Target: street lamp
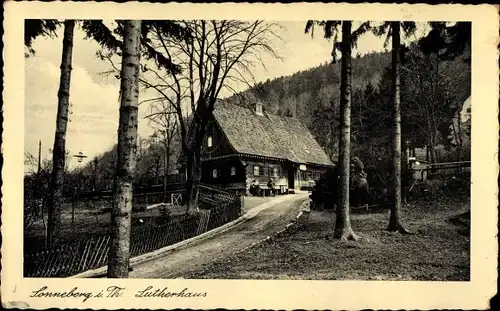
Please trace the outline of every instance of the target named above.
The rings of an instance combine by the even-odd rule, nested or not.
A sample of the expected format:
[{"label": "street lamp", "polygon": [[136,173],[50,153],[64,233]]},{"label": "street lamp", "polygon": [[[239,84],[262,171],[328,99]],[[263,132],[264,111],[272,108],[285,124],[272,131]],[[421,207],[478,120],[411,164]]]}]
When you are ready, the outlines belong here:
[{"label": "street lamp", "polygon": [[81,163],[85,157],[86,158],[88,157],[86,156],[80,151],[78,154],[72,156],[78,158],[78,163]]}]

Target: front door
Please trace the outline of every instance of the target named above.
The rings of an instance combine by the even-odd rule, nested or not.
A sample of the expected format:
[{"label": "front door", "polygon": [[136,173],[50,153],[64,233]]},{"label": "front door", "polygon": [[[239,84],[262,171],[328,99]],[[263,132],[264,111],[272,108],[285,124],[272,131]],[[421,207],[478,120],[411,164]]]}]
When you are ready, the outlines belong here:
[{"label": "front door", "polygon": [[295,169],[292,165],[288,170],[288,188],[291,189],[295,189]]}]

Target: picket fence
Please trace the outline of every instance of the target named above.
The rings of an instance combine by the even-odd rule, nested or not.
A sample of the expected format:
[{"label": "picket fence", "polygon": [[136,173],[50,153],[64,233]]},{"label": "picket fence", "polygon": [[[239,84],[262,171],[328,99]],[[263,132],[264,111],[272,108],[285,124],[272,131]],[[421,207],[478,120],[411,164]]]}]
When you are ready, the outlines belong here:
[{"label": "picket fence", "polygon": [[[200,186],[200,202],[210,199],[210,203],[213,207],[209,209],[201,209],[197,215],[186,215],[171,220],[164,224],[150,224],[137,227],[132,227],[130,243],[130,256],[134,257],[151,252],[196,236],[225,224],[236,219],[241,215],[242,205],[242,199],[237,195],[207,186]],[[24,255],[24,277],[68,277],[89,270],[105,266],[107,263],[111,237],[108,235],[94,236],[88,239],[59,245],[55,247]]]}]

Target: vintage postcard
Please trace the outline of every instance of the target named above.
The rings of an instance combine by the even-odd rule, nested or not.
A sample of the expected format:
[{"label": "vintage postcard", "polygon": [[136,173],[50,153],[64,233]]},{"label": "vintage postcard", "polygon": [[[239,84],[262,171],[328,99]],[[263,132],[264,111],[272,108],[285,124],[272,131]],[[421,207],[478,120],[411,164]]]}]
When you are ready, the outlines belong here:
[{"label": "vintage postcard", "polygon": [[201,4],[6,2],[5,7],[2,169],[2,255],[1,300],[6,308],[157,309],[486,309],[497,290],[498,68],[498,10],[494,5],[322,4]]}]

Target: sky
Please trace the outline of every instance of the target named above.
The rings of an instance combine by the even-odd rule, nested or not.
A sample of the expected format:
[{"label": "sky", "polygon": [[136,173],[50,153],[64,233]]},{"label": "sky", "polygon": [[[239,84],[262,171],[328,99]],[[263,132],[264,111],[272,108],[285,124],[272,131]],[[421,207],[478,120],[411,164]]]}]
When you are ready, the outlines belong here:
[{"label": "sky", "polygon": [[[95,56],[100,47],[96,42],[84,39],[84,32],[76,25],[74,37],[73,57],[70,93],[70,121],[67,128],[66,147],[72,156],[80,152],[89,157],[80,164],[73,156],[68,164],[70,169],[83,165],[94,157],[110,149],[117,141],[117,136],[119,109],[119,81],[112,75],[101,74],[111,69],[109,64]],[[33,46],[35,54],[25,59],[25,151],[33,155],[38,155],[38,141],[42,140],[42,158],[51,158],[50,150],[53,146],[57,108],[57,95],[59,84],[62,47],[62,29],[60,27],[57,38],[40,37],[35,40]],[[268,57],[264,59],[265,68],[260,66],[254,68],[253,72],[257,82],[292,74],[331,61],[332,42],[324,39],[320,31],[316,31],[314,38],[304,33],[305,21],[279,22],[281,28],[278,34],[282,40],[273,40],[274,46],[282,60]],[[366,34],[360,38],[357,48],[353,50],[353,55],[384,50],[384,39],[378,38],[371,34]],[[140,105],[139,110],[139,136],[146,137],[154,132],[143,118],[148,112],[146,105]],[[419,37],[423,31],[421,26],[415,37]],[[144,98],[149,94],[140,94]]]}]

